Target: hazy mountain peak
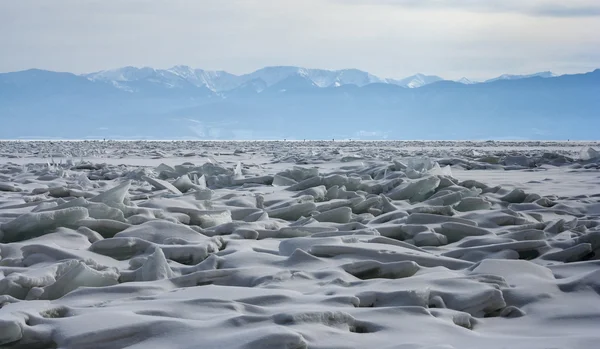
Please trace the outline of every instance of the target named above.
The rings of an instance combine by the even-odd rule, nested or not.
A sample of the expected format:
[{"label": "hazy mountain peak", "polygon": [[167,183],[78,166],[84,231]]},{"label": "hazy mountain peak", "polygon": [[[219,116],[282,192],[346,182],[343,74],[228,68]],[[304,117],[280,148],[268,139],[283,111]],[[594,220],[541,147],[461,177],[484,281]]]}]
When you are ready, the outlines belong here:
[{"label": "hazy mountain peak", "polygon": [[303,74],[299,71],[298,74],[294,74],[289,76],[282,80],[270,86],[271,90],[279,92],[286,92],[299,91],[314,88],[320,87],[312,81],[307,74]]},{"label": "hazy mountain peak", "polygon": [[182,76],[195,75],[196,75],[197,70],[194,69],[189,66],[185,65],[176,65],[166,70]]},{"label": "hazy mountain peak", "polygon": [[359,86],[363,86],[372,83],[380,83],[384,82],[384,80],[376,76],[364,71],[356,69],[346,69],[342,70],[336,71],[337,75],[336,82],[340,84],[340,85],[351,84]]},{"label": "hazy mountain peak", "polygon": [[436,82],[444,80],[441,77],[433,75],[427,75],[420,73],[398,80],[390,80],[391,83],[401,86],[411,88],[416,88],[420,87]]},{"label": "hazy mountain peak", "polygon": [[149,67],[141,67],[141,68],[130,66],[96,72],[85,75],[91,80],[116,81],[120,82],[133,81],[147,78],[150,76],[156,74],[156,69]]},{"label": "hazy mountain peak", "polygon": [[477,83],[465,77],[463,77],[460,79],[455,81],[466,85],[476,84]]},{"label": "hazy mountain peak", "polygon": [[508,74],[504,74],[498,77],[484,81],[487,82],[492,82],[500,80],[515,80],[535,77],[548,78],[556,77],[557,75],[549,71],[543,71],[545,72],[540,72],[532,74],[520,75]]}]

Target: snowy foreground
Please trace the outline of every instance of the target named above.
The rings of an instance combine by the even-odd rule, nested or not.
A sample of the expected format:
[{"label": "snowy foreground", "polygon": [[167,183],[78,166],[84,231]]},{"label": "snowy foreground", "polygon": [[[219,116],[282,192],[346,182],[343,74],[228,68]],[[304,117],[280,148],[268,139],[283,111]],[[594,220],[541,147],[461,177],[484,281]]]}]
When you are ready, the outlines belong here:
[{"label": "snowy foreground", "polygon": [[4,142],[0,142],[0,348],[292,348],[445,348],[596,348],[600,340],[600,156],[593,143],[431,142]]}]

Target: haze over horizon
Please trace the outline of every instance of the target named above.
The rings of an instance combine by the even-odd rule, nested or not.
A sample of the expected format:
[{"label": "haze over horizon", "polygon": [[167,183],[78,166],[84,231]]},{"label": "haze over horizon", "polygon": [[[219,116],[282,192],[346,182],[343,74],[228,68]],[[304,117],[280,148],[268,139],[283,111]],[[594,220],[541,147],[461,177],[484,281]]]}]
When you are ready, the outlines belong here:
[{"label": "haze over horizon", "polygon": [[464,77],[475,80],[484,80],[504,74],[528,74],[545,71],[563,74],[587,72],[598,68],[600,60],[600,37],[594,33],[600,32],[600,3],[592,0],[571,1],[567,4],[554,0],[536,0],[527,2],[494,0],[483,3],[466,0],[447,1],[381,0],[374,1],[346,0],[269,1],[265,0],[198,1],[193,3],[177,0],[168,2],[139,0],[90,2],[71,0],[49,3],[33,0],[0,3],[0,47],[4,48],[0,60],[0,73],[34,68],[77,73],[85,73],[127,66],[148,66],[162,69],[181,64],[208,70],[223,70],[236,74],[248,73],[266,66],[295,66],[333,70],[356,68],[385,78],[401,78],[418,73],[436,75],[455,80]]},{"label": "haze over horizon", "polygon": [[[7,72],[0,72],[0,74],[24,72],[30,70],[42,70],[61,73],[69,73],[84,76],[92,76],[97,73],[110,72],[115,72],[124,69],[133,68],[138,70],[149,68],[158,71],[172,71],[182,67],[197,70],[201,70],[209,72],[226,72],[238,76],[249,75],[265,69],[276,68],[297,68],[309,70],[336,72],[340,72],[348,70],[358,70],[369,74],[372,72],[352,67],[337,69],[325,69],[317,67],[294,66],[280,65],[266,66],[250,71],[234,74],[229,69],[209,70],[199,67],[184,65],[176,65],[168,67],[138,66],[131,65],[126,66],[115,67],[80,73],[69,71],[57,71],[35,67]],[[415,72],[407,76],[395,77],[373,75],[378,78],[387,79],[397,79],[401,80],[419,76],[425,76],[439,78],[450,81],[456,81],[460,82],[465,79],[470,83],[481,83],[509,77],[513,77],[518,78],[532,76],[541,76],[545,77],[550,76],[556,77],[557,76],[577,74],[585,74],[600,69],[600,63],[598,68],[593,68],[587,71],[575,71],[568,73],[557,73],[553,71],[532,71],[519,74],[515,74],[512,72],[506,72],[500,75],[490,76],[483,79],[473,79],[468,76],[463,76],[457,79],[448,79],[440,74],[430,73],[432,74],[424,74],[421,72]]]},{"label": "haze over horizon", "polygon": [[[597,139],[600,81],[600,5],[597,0],[572,0],[567,3],[556,0],[302,0],[161,1],[157,0],[55,0],[0,1],[0,117],[11,125],[0,130],[0,138],[30,137],[90,137],[133,138],[196,137],[204,139],[338,138],[391,139]],[[149,69],[131,69],[127,67],[153,67]],[[27,71],[34,68],[47,71]]]}]

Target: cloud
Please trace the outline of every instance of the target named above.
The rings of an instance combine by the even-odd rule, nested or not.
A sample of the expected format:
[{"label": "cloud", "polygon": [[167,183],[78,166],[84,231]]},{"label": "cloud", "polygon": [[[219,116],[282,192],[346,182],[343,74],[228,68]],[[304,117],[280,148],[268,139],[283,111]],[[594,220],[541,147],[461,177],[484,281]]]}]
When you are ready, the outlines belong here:
[{"label": "cloud", "polygon": [[533,14],[536,14],[544,16],[561,17],[593,17],[600,16],[600,6],[596,5],[585,6],[581,7],[573,7],[566,5],[561,5],[558,4],[550,6],[542,6],[535,8]]},{"label": "cloud", "polygon": [[[600,58],[600,20],[600,0],[507,0],[197,0],[112,0],[92,1],[70,0],[30,0],[0,1],[0,73],[35,68],[83,73],[131,65],[167,68],[181,64],[209,70],[225,70],[239,75],[270,65],[290,65],[328,69],[357,68],[381,77],[402,78],[419,72],[456,80],[464,76],[474,80],[485,80],[505,73],[522,74],[548,70],[558,73],[574,73],[596,69]],[[235,127],[214,126],[228,132]],[[202,133],[209,135],[206,124]]]},{"label": "cloud", "polygon": [[370,5],[374,4],[396,6],[400,6],[413,9],[436,10],[434,9],[447,10],[455,10],[472,12],[495,13],[515,13],[537,17],[593,17],[600,16],[600,3],[596,0],[571,0],[567,3],[566,1],[546,0],[529,0],[525,1],[521,0],[333,0],[342,3],[361,5]]}]

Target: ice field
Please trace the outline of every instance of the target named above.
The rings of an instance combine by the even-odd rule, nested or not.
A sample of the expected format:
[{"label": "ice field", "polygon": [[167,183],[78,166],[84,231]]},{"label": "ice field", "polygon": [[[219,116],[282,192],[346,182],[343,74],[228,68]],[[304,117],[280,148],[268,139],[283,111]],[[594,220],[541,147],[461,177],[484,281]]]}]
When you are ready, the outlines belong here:
[{"label": "ice field", "polygon": [[326,142],[46,141],[0,141],[0,348],[171,348],[402,349],[526,348],[530,349],[597,348],[600,340],[600,142],[393,142]]}]

